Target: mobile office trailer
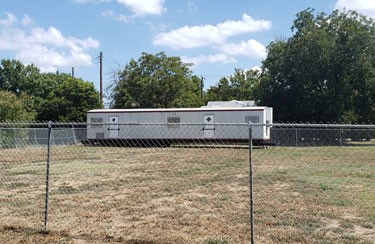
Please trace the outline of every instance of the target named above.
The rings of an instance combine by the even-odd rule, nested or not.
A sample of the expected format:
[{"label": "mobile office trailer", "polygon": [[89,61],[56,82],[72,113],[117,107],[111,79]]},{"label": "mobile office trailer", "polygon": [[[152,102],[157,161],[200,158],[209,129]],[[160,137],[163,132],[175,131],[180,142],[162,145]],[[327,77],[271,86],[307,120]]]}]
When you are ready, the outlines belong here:
[{"label": "mobile office trailer", "polygon": [[268,107],[206,107],[197,108],[179,108],[157,109],[100,109],[90,110],[87,114],[87,137],[88,141],[99,142],[114,142],[117,144],[142,144],[146,143],[151,144],[156,143],[166,145],[173,143],[190,142],[207,142],[211,141],[230,142],[249,142],[249,123],[257,123],[265,125],[252,127],[253,142],[256,144],[267,144],[270,140],[270,129],[272,122],[272,108]]}]

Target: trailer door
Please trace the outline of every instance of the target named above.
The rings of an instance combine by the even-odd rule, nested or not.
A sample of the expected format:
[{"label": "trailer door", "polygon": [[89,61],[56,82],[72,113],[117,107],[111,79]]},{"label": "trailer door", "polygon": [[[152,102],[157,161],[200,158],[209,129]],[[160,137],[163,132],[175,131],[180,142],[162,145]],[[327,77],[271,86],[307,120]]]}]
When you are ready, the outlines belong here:
[{"label": "trailer door", "polygon": [[109,119],[109,129],[108,127],[109,133],[109,138],[118,138],[119,136],[119,116],[110,116]]},{"label": "trailer door", "polygon": [[205,114],[204,117],[204,138],[213,138],[215,134],[214,115],[212,114]]}]

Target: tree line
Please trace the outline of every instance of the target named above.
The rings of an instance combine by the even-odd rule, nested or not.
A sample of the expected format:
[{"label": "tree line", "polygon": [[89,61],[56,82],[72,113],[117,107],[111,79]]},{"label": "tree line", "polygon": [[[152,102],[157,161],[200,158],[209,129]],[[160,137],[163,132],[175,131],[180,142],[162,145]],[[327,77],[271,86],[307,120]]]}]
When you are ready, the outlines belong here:
[{"label": "tree line", "polygon": [[[210,101],[220,100],[224,101],[235,100],[255,100],[257,105],[274,107],[274,121],[284,122],[375,123],[375,21],[353,11],[344,12],[334,11],[330,14],[320,13],[315,14],[314,10],[307,9],[298,13],[291,28],[292,37],[271,42],[267,47],[267,57],[262,62],[261,70],[235,70],[232,75],[220,79],[217,84],[204,90],[202,78],[194,75],[191,69],[192,64],[183,63],[180,57],[171,57],[162,52],[155,54],[142,53],[140,58],[131,60],[123,69],[116,70],[112,83],[108,89],[107,96],[110,108],[156,108],[179,107],[199,107]],[[9,119],[30,120],[84,120],[87,110],[101,107],[99,96],[92,83],[75,78],[67,74],[43,74],[33,65],[24,65],[14,60],[2,60],[0,70],[0,120]]]},{"label": "tree line", "polygon": [[334,11],[330,16],[323,13],[315,15],[312,9],[298,13],[292,28],[294,35],[286,40],[273,41],[269,46],[267,58],[263,62],[263,70],[259,85],[254,94],[261,104],[272,106],[275,112],[275,119],[281,121],[333,122],[346,123],[375,123],[375,21],[353,11],[345,12]]},{"label": "tree line", "polygon": [[16,60],[2,59],[0,69],[0,121],[18,121],[22,122],[29,121],[83,121],[89,109],[98,108],[101,106],[98,93],[92,83],[83,80],[64,73],[41,73],[39,69],[33,65],[25,65]]}]

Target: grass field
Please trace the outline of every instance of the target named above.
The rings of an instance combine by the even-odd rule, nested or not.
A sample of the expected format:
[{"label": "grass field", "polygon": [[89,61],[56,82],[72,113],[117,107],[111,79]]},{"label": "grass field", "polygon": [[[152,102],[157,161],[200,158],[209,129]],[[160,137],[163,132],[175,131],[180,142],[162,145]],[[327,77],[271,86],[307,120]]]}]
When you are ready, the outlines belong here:
[{"label": "grass field", "polygon": [[[0,161],[0,243],[101,243],[105,242],[142,243],[250,243],[249,184],[249,150],[245,148],[150,148],[88,147],[78,146],[56,146],[52,148],[51,166],[48,234],[42,232],[44,221],[44,209],[46,148],[2,149]],[[255,237],[257,243],[375,243],[375,146],[348,146],[344,147],[277,147],[253,150],[255,213]]]}]

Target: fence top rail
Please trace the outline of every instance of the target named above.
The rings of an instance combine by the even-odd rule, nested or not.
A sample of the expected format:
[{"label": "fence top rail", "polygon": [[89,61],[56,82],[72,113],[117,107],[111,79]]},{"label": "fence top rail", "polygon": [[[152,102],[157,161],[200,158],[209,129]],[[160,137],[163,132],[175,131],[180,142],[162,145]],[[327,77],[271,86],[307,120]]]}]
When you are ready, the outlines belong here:
[{"label": "fence top rail", "polygon": [[[302,124],[303,123],[298,124],[290,123],[274,123],[270,126],[281,128],[332,128],[341,129],[339,128],[346,129],[375,129],[375,125],[373,124],[312,124],[308,123]],[[266,124],[251,124],[254,126],[264,126],[268,124]]]},{"label": "fence top rail", "polygon": [[[28,127],[26,126],[37,127],[44,127],[48,128],[49,125],[53,127],[56,126],[85,126],[92,125],[90,126],[107,125],[117,125],[152,126],[182,125],[183,126],[201,126],[205,123],[153,123],[133,122],[129,122],[121,123],[123,122],[116,123],[102,122],[98,123],[76,122],[13,122],[9,121],[1,122],[0,120],[0,127],[9,128]],[[278,128],[314,128],[351,129],[375,129],[375,124],[332,124],[300,123],[214,123],[211,125],[224,126],[250,126],[255,127],[264,126]]]}]

